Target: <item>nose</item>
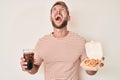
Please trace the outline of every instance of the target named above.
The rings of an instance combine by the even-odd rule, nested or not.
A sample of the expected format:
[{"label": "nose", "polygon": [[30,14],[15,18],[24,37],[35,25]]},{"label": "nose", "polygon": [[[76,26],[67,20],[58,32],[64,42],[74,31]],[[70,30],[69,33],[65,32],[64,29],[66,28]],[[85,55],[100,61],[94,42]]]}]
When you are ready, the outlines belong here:
[{"label": "nose", "polygon": [[58,14],[61,12],[59,8],[57,11]]}]

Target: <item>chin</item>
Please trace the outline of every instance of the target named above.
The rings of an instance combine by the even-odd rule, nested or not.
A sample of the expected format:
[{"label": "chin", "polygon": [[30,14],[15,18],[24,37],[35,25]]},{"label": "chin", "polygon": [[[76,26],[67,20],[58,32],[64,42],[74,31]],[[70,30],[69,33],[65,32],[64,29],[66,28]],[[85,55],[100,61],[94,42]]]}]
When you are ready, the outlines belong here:
[{"label": "chin", "polygon": [[86,73],[89,75],[94,75],[98,72],[96,71],[86,70]]}]

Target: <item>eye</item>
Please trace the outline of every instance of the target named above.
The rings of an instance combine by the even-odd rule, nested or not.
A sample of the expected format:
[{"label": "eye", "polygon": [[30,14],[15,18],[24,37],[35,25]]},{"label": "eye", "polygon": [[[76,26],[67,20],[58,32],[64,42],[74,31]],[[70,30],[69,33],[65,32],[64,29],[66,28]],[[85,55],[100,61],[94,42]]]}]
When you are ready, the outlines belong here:
[{"label": "eye", "polygon": [[57,9],[55,8],[54,7],[52,11],[55,11]]},{"label": "eye", "polygon": [[66,8],[61,8],[61,11],[64,11],[65,9]]}]

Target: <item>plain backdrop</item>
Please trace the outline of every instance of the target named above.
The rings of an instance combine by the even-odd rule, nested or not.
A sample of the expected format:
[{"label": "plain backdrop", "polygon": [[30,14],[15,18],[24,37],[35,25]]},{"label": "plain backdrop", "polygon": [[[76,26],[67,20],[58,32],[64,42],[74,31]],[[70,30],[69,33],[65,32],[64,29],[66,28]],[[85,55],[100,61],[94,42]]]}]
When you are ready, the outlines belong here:
[{"label": "plain backdrop", "polygon": [[[22,71],[20,65],[20,58],[22,57],[23,53],[22,54],[22,49],[27,48],[34,48],[35,44],[36,44],[37,40],[46,34],[48,34],[52,32],[52,26],[50,20],[50,10],[52,6],[57,0],[0,0],[0,80],[44,80],[44,70],[43,66],[41,66],[38,73],[34,75],[31,75],[27,73]],[[71,19],[67,28],[71,31],[78,33],[78,34],[83,36],[88,40],[92,40],[99,41],[102,43],[105,59],[104,64],[106,65],[102,68],[100,68],[96,75],[92,76],[87,75],[83,69],[80,70],[81,80],[119,80],[120,78],[119,73],[120,75],[120,66],[119,62],[120,56],[120,8],[120,0],[64,0],[68,6],[69,8]]]}]

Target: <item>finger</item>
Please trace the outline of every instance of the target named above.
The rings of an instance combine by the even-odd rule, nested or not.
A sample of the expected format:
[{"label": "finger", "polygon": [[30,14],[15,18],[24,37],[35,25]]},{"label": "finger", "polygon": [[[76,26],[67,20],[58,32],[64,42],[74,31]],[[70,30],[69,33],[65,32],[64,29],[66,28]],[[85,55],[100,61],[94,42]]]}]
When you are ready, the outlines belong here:
[{"label": "finger", "polygon": [[105,60],[105,57],[100,58],[103,60]]},{"label": "finger", "polygon": [[20,62],[25,62],[25,60],[22,56],[20,60],[22,61]]},{"label": "finger", "polygon": [[21,66],[23,71],[26,71],[27,66]]},{"label": "finger", "polygon": [[25,61],[25,58],[21,57],[21,60],[24,61]]},{"label": "finger", "polygon": [[27,62],[25,62],[21,61],[20,64],[23,65],[27,65]]},{"label": "finger", "polygon": [[85,61],[83,60],[88,59],[88,57],[81,57],[81,61]]},{"label": "finger", "polygon": [[22,62],[21,60],[20,65],[21,63],[21,68],[26,68],[27,66],[27,62]]},{"label": "finger", "polygon": [[25,71],[27,67],[27,62],[21,62],[21,67],[23,71]]},{"label": "finger", "polygon": [[20,62],[22,70],[22,71],[26,71],[27,65],[27,63],[23,57],[21,57],[21,61]]},{"label": "finger", "polygon": [[24,58],[21,58],[20,64],[22,65],[27,64],[27,63]]},{"label": "finger", "polygon": [[104,63],[102,63],[101,62],[100,67],[103,67],[104,65]]}]

